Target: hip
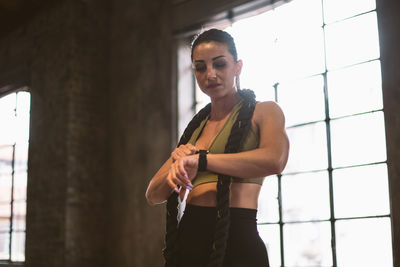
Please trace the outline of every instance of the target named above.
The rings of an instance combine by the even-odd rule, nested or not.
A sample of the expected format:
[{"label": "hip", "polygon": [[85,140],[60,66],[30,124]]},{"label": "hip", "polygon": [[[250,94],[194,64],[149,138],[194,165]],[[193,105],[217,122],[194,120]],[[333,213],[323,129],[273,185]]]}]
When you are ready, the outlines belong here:
[{"label": "hip", "polygon": [[[188,204],[178,228],[178,258],[181,266],[192,266],[201,267],[206,266],[211,250],[215,231],[216,217],[216,207],[201,207]],[[245,266],[264,267],[268,266],[268,258],[266,248],[258,233],[256,219],[257,210],[244,208],[230,208],[230,220],[229,235],[224,260],[224,266]]]}]

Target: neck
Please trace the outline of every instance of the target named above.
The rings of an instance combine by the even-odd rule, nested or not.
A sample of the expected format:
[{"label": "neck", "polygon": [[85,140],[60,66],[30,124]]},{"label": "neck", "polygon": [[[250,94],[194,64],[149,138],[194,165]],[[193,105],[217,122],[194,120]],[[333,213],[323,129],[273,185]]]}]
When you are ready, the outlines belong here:
[{"label": "neck", "polygon": [[226,95],[222,98],[215,99],[211,99],[211,105],[210,120],[220,120],[226,117],[231,111],[238,101],[240,97],[238,92],[236,90],[231,94]]}]

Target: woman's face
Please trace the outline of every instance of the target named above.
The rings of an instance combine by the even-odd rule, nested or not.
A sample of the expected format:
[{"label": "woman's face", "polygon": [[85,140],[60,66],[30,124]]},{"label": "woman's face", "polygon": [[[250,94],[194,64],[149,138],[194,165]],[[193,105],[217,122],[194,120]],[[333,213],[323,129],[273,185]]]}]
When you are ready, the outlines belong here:
[{"label": "woman's face", "polygon": [[233,56],[228,50],[227,45],[222,43],[211,41],[213,42],[202,43],[196,46],[193,51],[193,68],[198,85],[203,92],[212,98],[220,98],[232,93],[235,92],[235,76],[239,76],[242,65],[242,60],[235,62]]}]

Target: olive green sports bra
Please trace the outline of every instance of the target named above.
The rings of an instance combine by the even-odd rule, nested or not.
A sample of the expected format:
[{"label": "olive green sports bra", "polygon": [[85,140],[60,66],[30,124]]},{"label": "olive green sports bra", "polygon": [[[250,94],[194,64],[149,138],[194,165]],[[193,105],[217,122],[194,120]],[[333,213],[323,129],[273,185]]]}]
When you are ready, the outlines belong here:
[{"label": "olive green sports bra", "polygon": [[[218,154],[224,153],[225,147],[227,143],[233,125],[238,115],[241,105],[242,107],[243,100],[240,100],[234,107],[231,112],[227,120],[224,125],[211,144],[209,148],[209,153]],[[199,172],[195,178],[192,182],[193,186],[195,187],[200,184],[216,182],[218,181],[218,174],[206,171],[202,172]],[[259,137],[251,127],[250,130],[245,140],[241,151],[246,151],[254,149],[259,146]],[[232,182],[237,183],[249,183],[262,184],[265,177],[253,178],[240,178],[232,177]],[[200,125],[193,133],[188,143],[195,145],[196,141],[201,133],[208,119],[208,117],[202,121]]]}]

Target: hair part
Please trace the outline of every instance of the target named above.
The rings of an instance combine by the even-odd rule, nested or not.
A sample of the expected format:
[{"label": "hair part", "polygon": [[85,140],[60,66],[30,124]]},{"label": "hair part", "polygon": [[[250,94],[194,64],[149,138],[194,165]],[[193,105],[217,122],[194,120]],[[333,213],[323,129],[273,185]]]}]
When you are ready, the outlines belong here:
[{"label": "hair part", "polygon": [[233,37],[227,32],[219,29],[212,28],[212,29],[202,32],[195,36],[191,44],[191,59],[193,62],[193,52],[194,50],[199,44],[212,42],[216,42],[224,44],[227,46],[228,50],[233,57],[234,61],[237,62],[238,58],[236,47]]}]

